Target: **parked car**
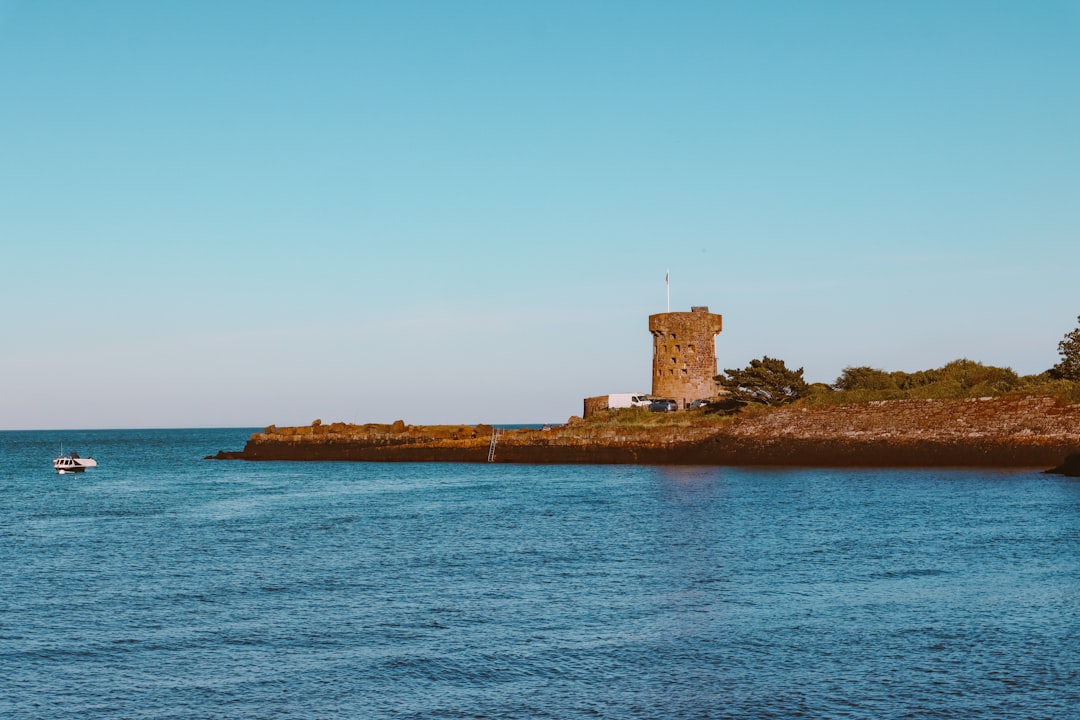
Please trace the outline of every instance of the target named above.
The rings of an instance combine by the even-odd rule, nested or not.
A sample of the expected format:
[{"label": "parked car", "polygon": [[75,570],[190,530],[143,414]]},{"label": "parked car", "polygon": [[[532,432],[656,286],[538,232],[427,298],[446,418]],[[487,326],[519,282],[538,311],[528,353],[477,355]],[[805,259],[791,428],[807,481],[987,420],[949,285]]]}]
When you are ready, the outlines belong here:
[{"label": "parked car", "polygon": [[687,409],[696,409],[703,408],[709,405],[709,401],[704,399],[698,399],[691,402],[687,407]]},{"label": "parked car", "polygon": [[649,406],[649,410],[653,412],[671,412],[677,410],[677,405],[675,401],[666,399],[657,399],[650,402]]}]

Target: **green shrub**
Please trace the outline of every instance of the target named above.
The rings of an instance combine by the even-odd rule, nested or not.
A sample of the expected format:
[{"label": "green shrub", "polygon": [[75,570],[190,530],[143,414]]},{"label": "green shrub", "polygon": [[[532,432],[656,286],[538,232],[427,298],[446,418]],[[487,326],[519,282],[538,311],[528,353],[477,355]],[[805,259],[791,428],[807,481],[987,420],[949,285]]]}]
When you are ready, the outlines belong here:
[{"label": "green shrub", "polygon": [[1058,351],[1062,360],[1047,372],[1052,379],[1065,380],[1076,382],[1080,380],[1080,327],[1067,334],[1058,346]]},{"label": "green shrub", "polygon": [[841,375],[834,384],[835,389],[842,391],[851,391],[862,390],[877,391],[897,389],[897,384],[893,375],[882,370],[865,366],[848,367],[843,370]]},{"label": "green shrub", "polygon": [[806,395],[806,404],[816,405],[907,399],[957,399],[1000,396],[1010,394],[1030,395],[1037,394],[1049,394],[1068,402],[1080,402],[1080,384],[1054,379],[1050,372],[1037,376],[1020,377],[1011,368],[991,366],[967,359],[957,359],[939,368],[912,372],[896,371],[890,372],[866,366],[847,367],[832,386],[813,386]]},{"label": "green shrub", "polygon": [[747,367],[742,369],[725,369],[724,373],[715,377],[717,384],[726,391],[731,399],[740,402],[777,406],[794,402],[804,395],[808,388],[803,376],[803,367],[796,370],[787,369],[784,360],[763,356],[762,359],[753,359]]}]

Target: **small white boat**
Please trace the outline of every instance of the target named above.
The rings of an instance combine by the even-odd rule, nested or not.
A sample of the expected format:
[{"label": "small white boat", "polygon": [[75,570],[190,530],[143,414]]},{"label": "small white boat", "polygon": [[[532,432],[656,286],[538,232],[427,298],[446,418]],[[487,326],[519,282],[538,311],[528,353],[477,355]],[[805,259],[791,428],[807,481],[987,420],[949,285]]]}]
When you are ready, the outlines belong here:
[{"label": "small white boat", "polygon": [[97,462],[92,458],[85,458],[81,457],[75,452],[71,452],[67,455],[62,455],[53,460],[53,467],[59,474],[83,473],[87,467],[97,467]]}]

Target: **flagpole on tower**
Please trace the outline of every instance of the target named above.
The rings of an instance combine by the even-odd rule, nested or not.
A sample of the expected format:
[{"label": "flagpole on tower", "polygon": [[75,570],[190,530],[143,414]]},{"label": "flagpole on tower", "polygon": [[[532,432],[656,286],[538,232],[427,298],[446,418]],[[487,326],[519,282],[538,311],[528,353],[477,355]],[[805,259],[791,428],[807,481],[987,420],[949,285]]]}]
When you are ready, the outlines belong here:
[{"label": "flagpole on tower", "polygon": [[670,313],[670,270],[667,270],[665,278],[667,294],[667,312]]}]

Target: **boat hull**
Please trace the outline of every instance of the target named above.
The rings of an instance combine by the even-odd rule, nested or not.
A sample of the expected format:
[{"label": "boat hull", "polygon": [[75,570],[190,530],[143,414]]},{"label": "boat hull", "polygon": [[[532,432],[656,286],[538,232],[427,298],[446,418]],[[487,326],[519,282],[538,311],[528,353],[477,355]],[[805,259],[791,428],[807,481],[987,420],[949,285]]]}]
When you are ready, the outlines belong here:
[{"label": "boat hull", "polygon": [[70,456],[64,456],[54,459],[53,466],[58,474],[66,474],[83,473],[89,467],[96,467],[98,463],[92,458],[83,458],[73,454]]}]

